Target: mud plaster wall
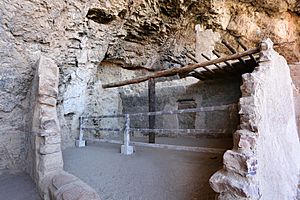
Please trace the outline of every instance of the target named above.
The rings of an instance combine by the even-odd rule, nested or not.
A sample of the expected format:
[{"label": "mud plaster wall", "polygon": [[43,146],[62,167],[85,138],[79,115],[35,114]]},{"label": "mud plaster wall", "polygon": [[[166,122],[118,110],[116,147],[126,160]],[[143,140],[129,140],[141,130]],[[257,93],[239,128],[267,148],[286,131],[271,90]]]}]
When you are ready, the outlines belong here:
[{"label": "mud plaster wall", "polygon": [[[189,81],[184,79],[182,80],[176,80],[169,82],[156,82],[156,111],[168,111],[177,110],[183,108],[195,108],[211,106],[217,106],[231,104],[236,104],[241,94],[240,91],[241,78],[237,77],[230,79],[207,81],[203,82],[193,78]],[[175,129],[180,129],[191,128],[213,130],[221,129],[225,133],[211,133],[210,136],[231,136],[236,129],[239,122],[237,111],[235,108],[222,111],[205,112],[173,115],[156,116],[156,128]],[[121,97],[123,112],[124,113],[148,112],[148,90],[144,90],[143,92],[137,95],[126,94],[121,91]],[[144,128],[148,128],[148,117],[133,117],[131,120],[131,126],[135,127]],[[200,133],[195,136],[201,136],[201,133]],[[175,134],[170,134],[170,136],[175,136]]]},{"label": "mud plaster wall", "polygon": [[294,86],[293,89],[294,95],[295,109],[296,115],[296,119],[298,130],[299,140],[300,138],[300,63],[296,63],[294,64],[290,64],[289,67],[290,65],[291,74]]},{"label": "mud plaster wall", "polygon": [[260,65],[261,70],[252,74],[257,83],[256,93],[253,97],[258,109],[257,116],[260,119],[257,124],[258,137],[257,146],[258,174],[262,199],[294,199],[297,191],[298,178],[300,167],[300,147],[295,118],[295,114],[293,94],[293,87],[289,69],[285,59],[273,51],[272,62]]},{"label": "mud plaster wall", "polygon": [[210,182],[213,189],[220,194],[219,199],[223,200],[250,199],[260,199],[264,200],[275,199],[280,199],[285,200],[296,199],[297,191],[298,178],[300,167],[300,148],[296,125],[293,92],[293,86],[288,65],[283,57],[273,50],[270,41],[268,43],[268,50],[262,51],[261,62],[252,74],[243,74],[242,97],[240,100],[240,111],[241,129],[236,131],[234,135],[234,148],[225,152],[223,159],[224,167],[210,178]]}]

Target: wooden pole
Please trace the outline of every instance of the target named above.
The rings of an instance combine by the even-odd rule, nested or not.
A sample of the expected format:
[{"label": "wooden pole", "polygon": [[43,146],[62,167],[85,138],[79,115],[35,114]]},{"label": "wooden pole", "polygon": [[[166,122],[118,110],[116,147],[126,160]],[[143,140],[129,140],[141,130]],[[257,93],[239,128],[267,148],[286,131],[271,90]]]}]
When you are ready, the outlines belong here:
[{"label": "wooden pole", "polygon": [[[155,108],[156,106],[155,86],[155,79],[151,78],[148,82],[148,96],[149,108],[149,112],[155,112],[156,110]],[[150,117],[149,115],[149,129],[154,129],[155,127],[155,115],[151,115]],[[155,143],[155,132],[149,132],[149,143]]]},{"label": "wooden pole", "polygon": [[[242,50],[246,50],[244,51],[248,50],[248,49],[240,39],[236,39],[237,43],[244,49]],[[257,64],[257,63],[253,55],[250,54],[249,56],[253,62]]]},{"label": "wooden pole", "polygon": [[[186,56],[192,60],[197,63],[199,63],[195,57],[191,54],[188,52],[187,51]],[[203,68],[213,74],[214,72],[207,67],[205,65]]]},{"label": "wooden pole", "polygon": [[185,66],[180,68],[173,68],[156,72],[152,74],[145,76],[133,79],[117,82],[115,83],[103,84],[102,88],[109,88],[118,87],[131,84],[134,84],[146,81],[152,78],[156,78],[163,77],[171,76],[183,73],[188,73],[198,68],[203,67],[214,64],[224,62],[229,60],[233,60],[238,59],[244,56],[248,56],[248,55],[257,53],[260,51],[260,47],[255,47],[257,48],[250,49],[246,51],[238,53],[208,61],[205,61],[201,63],[191,64]]},{"label": "wooden pole", "polygon": [[[237,52],[237,50],[233,47],[224,39],[221,41],[222,43],[223,44],[234,54],[238,53]],[[247,66],[246,62],[240,57],[240,58],[237,59],[246,66]],[[249,55],[251,55],[250,53]]]}]

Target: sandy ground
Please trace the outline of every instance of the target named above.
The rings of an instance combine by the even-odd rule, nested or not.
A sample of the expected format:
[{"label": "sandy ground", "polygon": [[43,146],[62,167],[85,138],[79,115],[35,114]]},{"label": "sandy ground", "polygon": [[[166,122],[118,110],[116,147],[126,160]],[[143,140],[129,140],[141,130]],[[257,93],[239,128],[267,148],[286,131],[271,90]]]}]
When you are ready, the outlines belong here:
[{"label": "sandy ground", "polygon": [[[214,200],[215,193],[210,188],[208,182],[210,176],[216,171],[222,167],[222,155],[180,151],[140,147],[136,147],[136,152],[130,156],[125,156],[120,154],[120,145],[104,143],[100,145],[92,145],[82,148],[71,148],[64,150],[63,154],[64,158],[65,170],[79,177],[95,189],[100,195],[103,200],[107,199],[112,200]],[[224,142],[216,142],[221,144]]]},{"label": "sandy ground", "polygon": [[5,173],[0,175],[0,199],[3,200],[40,200],[40,198],[38,195],[36,187],[34,183],[31,178],[27,175],[23,173],[21,173],[13,174]]}]

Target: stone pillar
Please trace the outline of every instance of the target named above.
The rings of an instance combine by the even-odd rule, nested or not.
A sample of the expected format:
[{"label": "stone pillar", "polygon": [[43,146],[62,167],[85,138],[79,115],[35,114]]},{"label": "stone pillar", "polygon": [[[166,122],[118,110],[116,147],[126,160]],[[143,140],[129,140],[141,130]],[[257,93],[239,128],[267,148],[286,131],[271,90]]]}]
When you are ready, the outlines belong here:
[{"label": "stone pillar", "polygon": [[41,56],[37,66],[37,71],[33,83],[33,91],[31,95],[34,96],[32,104],[33,113],[32,120],[32,139],[31,143],[33,151],[34,162],[32,167],[33,169],[31,175],[37,184],[45,177],[49,174],[63,169],[63,162],[61,148],[61,141],[60,128],[56,111],[56,107],[58,92],[58,83],[59,71],[57,66],[51,59]]},{"label": "stone pillar", "polygon": [[32,103],[31,104],[32,119],[31,136],[29,156],[33,162],[29,162],[28,166],[30,174],[36,183],[38,187],[41,197],[46,200],[55,200],[62,199],[69,200],[73,199],[84,200],[99,200],[100,198],[96,191],[83,182],[78,178],[68,173],[63,171],[63,161],[61,147],[61,135],[60,128],[57,116],[56,106],[58,93],[58,85],[59,71],[57,66],[51,59],[41,56],[37,66],[36,73],[33,83],[31,94]]}]

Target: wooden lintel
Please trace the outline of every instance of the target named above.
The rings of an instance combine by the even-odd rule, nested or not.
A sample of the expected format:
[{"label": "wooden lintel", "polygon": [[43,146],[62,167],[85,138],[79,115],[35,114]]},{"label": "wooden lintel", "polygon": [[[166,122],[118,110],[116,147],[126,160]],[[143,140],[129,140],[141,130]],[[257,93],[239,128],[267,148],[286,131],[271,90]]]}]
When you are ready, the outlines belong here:
[{"label": "wooden lintel", "polygon": [[152,78],[166,77],[175,75],[183,73],[188,73],[198,68],[204,67],[218,63],[225,62],[225,61],[238,59],[244,56],[248,56],[248,55],[257,53],[260,51],[260,47],[257,47],[243,52],[239,52],[231,55],[222,57],[208,61],[203,62],[201,63],[189,64],[183,67],[179,68],[173,68],[160,71],[151,74],[146,76],[143,76],[138,78],[117,82],[115,83],[103,84],[103,88],[109,88],[118,87],[126,85],[138,83],[146,81]]}]

